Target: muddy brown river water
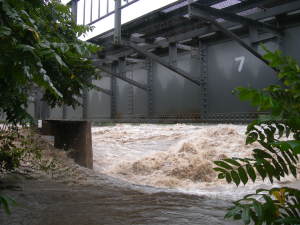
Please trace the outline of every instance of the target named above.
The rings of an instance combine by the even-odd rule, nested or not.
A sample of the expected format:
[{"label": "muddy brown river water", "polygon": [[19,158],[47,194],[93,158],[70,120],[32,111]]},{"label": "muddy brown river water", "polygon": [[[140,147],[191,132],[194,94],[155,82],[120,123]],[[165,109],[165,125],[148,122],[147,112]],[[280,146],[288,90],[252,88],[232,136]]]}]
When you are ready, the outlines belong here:
[{"label": "muddy brown river water", "polygon": [[[11,187],[4,193],[16,199],[18,206],[14,207],[12,216],[6,216],[0,211],[0,225],[116,225],[120,224],[155,225],[165,224],[174,225],[192,224],[227,225],[241,224],[223,218],[227,208],[231,206],[231,201],[253,191],[258,187],[271,187],[271,185],[260,182],[237,188],[224,182],[217,180],[212,168],[212,161],[224,157],[236,156],[241,157],[248,156],[253,145],[248,147],[244,145],[244,126],[224,125],[205,126],[201,125],[139,125],[119,124],[109,127],[93,127],[93,133],[94,171],[78,168],[79,172],[75,179],[70,181],[66,178],[58,180],[44,177],[9,176],[5,184]],[[295,182],[288,178],[283,184]],[[276,182],[277,186],[282,184]]]},{"label": "muddy brown river water", "polygon": [[99,184],[96,186],[68,185],[47,180],[20,180],[16,183],[22,187],[22,191],[18,190],[12,191],[5,191],[7,195],[13,196],[18,203],[18,207],[14,207],[12,216],[6,216],[1,213],[0,220],[0,224],[5,225],[116,225],[121,224],[128,225],[132,224],[141,225],[154,225],[167,224],[172,225],[195,224],[203,225],[206,224],[238,224],[231,221],[224,221],[223,217],[225,208],[229,206],[231,202],[220,200],[214,200],[204,197],[155,189],[144,187],[134,186],[99,176],[92,179]]}]

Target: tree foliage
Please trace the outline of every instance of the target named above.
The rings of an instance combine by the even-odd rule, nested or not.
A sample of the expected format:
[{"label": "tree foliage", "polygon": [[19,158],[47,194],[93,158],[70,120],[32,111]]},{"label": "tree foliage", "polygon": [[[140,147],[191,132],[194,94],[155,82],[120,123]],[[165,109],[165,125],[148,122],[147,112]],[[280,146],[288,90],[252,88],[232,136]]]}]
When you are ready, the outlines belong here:
[{"label": "tree foliage", "polygon": [[[235,90],[241,100],[248,101],[260,111],[267,111],[271,113],[254,121],[248,125],[246,133],[246,144],[250,144],[256,142],[260,144],[261,148],[253,149],[252,158],[229,158],[214,162],[218,167],[214,168],[218,173],[219,179],[225,179],[229,183],[235,183],[238,187],[241,183],[245,184],[251,181],[255,182],[260,176],[263,180],[268,179],[272,183],[276,180],[280,180],[291,173],[295,178],[297,175],[297,163],[299,162],[300,146],[300,68],[296,61],[290,57],[282,55],[281,51],[272,52],[265,49],[267,53],[264,57],[269,61],[271,66],[279,71],[278,78],[282,81],[282,85],[271,85],[261,90],[240,87]],[[250,224],[251,221],[258,225],[263,224],[300,224],[300,191],[295,189],[286,187],[268,190],[257,190],[255,194],[249,195],[238,201],[234,202],[234,207],[230,209],[226,217],[236,219],[242,219],[245,224]]]},{"label": "tree foliage", "polygon": [[[19,167],[21,160],[29,154],[33,153],[38,158],[40,153],[36,148],[32,148],[31,144],[30,137],[21,135],[17,125],[26,123],[31,118],[26,111],[29,99],[32,94],[37,91],[43,93],[43,99],[52,107],[64,104],[69,105],[74,107],[79,104],[78,100],[82,95],[84,88],[92,88],[91,80],[92,76],[96,76],[96,72],[89,58],[94,53],[100,48],[90,43],[77,39],[92,28],[88,26],[77,25],[74,21],[69,7],[62,5],[59,0],[0,0],[0,114],[5,114],[7,127],[0,124],[0,173],[7,171],[11,171]],[[10,198],[0,195],[0,208],[2,208],[8,213],[10,213],[9,206],[14,202]]]},{"label": "tree foliage", "polygon": [[69,7],[63,5],[57,0],[0,0],[0,106],[0,110],[6,114],[7,121],[11,123],[20,123],[28,118],[26,111],[29,94],[36,89],[41,90],[44,94],[44,100],[48,102],[50,106],[60,105],[65,104],[73,106],[78,104],[77,100],[82,94],[83,87],[91,87],[90,78],[95,74],[95,70],[88,58],[92,53],[98,50],[99,48],[87,42],[80,41],[78,37],[92,29],[87,26],[76,25],[72,18]]}]

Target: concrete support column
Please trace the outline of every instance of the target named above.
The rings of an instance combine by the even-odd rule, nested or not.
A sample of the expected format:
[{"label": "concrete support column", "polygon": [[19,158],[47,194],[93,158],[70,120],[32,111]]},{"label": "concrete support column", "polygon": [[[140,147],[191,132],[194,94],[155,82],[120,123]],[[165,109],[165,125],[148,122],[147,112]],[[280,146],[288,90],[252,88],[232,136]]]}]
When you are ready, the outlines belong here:
[{"label": "concrete support column", "polygon": [[40,131],[42,135],[49,135],[54,136],[55,141],[54,142],[54,147],[56,148],[68,150],[71,149],[73,150],[70,155],[74,160],[77,164],[92,169],[93,167],[93,158],[92,145],[91,126],[91,122],[81,121],[67,121],[57,120],[53,121],[48,120],[44,120],[42,124]]}]

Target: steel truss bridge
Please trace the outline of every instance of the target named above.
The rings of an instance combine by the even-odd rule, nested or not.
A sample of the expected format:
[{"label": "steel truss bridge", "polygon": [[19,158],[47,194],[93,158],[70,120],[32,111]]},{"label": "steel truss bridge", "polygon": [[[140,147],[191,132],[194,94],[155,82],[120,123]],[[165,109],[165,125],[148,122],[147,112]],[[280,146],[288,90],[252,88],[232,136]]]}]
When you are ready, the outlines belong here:
[{"label": "steel truss bridge", "polygon": [[110,17],[114,17],[114,28],[87,40],[104,47],[93,59],[95,66],[102,70],[102,79],[93,81],[99,90],[85,91],[81,107],[74,109],[67,107],[51,109],[37,95],[29,110],[38,119],[63,120],[87,120],[105,122],[244,122],[256,118],[258,114],[250,105],[241,102],[231,93],[236,86],[249,86],[261,88],[271,83],[278,83],[274,72],[262,57],[263,52],[259,45],[263,44],[272,50],[280,49],[300,62],[300,0],[181,0],[149,13],[122,25],[121,20],[121,13],[143,0],[112,1],[108,0],[71,0],[73,16],[78,23],[94,25]]}]

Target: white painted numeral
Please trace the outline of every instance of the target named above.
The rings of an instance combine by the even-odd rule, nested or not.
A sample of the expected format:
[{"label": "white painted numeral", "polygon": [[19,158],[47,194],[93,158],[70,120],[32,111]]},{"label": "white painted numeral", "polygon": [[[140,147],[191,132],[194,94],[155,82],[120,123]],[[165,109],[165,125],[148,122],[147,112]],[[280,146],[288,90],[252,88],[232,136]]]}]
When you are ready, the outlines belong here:
[{"label": "white painted numeral", "polygon": [[239,62],[238,72],[242,72],[243,67],[245,62],[245,56],[241,56],[234,59],[236,60],[234,61]]},{"label": "white painted numeral", "polygon": [[38,120],[38,128],[42,128],[42,120]]}]

